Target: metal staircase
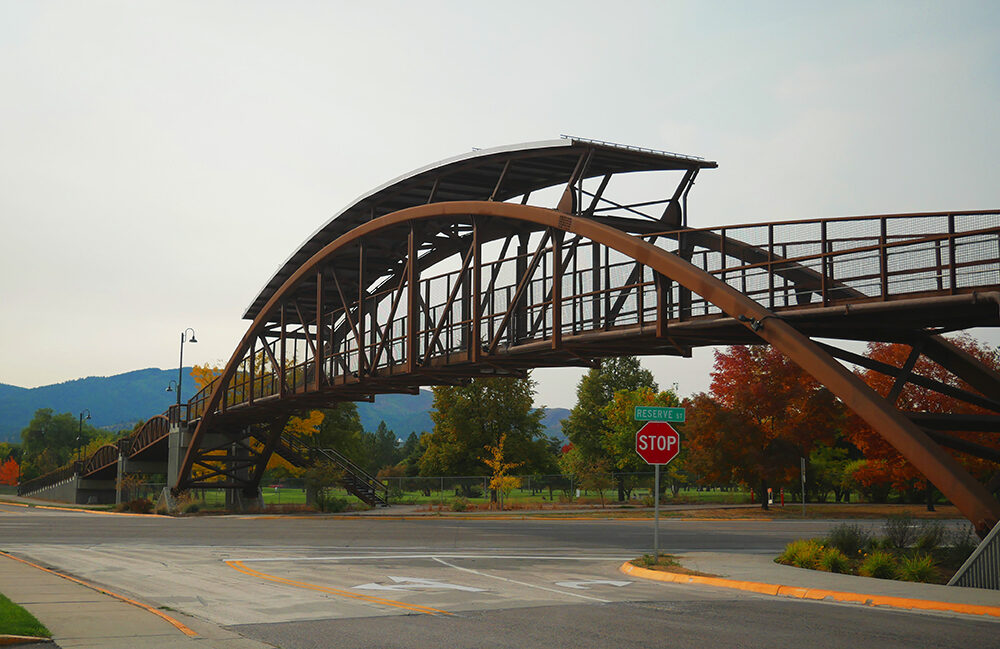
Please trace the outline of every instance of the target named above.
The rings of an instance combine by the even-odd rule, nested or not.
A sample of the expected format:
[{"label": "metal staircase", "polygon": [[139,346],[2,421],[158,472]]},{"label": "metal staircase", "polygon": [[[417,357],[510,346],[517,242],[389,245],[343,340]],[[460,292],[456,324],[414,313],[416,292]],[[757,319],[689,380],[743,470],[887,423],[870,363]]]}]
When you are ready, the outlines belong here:
[{"label": "metal staircase", "polygon": [[311,447],[299,437],[287,432],[283,432],[275,448],[275,452],[297,467],[310,467],[318,461],[323,460],[333,463],[342,471],[341,485],[350,493],[356,496],[369,505],[375,507],[388,506],[388,486],[371,475],[334,449],[328,449]]}]

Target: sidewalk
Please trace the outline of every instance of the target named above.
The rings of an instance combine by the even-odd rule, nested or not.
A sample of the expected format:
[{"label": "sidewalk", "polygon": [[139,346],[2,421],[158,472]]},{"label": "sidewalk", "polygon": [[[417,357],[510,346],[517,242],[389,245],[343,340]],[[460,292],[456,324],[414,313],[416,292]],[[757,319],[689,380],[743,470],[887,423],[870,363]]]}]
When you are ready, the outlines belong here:
[{"label": "sidewalk", "polygon": [[683,567],[716,576],[720,578],[691,577],[658,571],[630,568],[627,563],[621,570],[636,577],[720,587],[796,598],[837,601],[905,609],[919,609],[972,615],[1000,622],[1000,591],[880,579],[803,569],[774,563],[772,556],[705,552],[693,552],[675,556]]},{"label": "sidewalk", "polygon": [[[55,645],[64,649],[163,649],[190,647],[229,649],[272,649],[270,645],[244,638],[237,634],[176,612],[149,610],[46,571],[8,556],[0,555],[0,582],[3,592],[7,597],[33,614],[52,634]],[[5,645],[43,648],[54,646],[49,644]],[[0,645],[4,644],[0,635]]]}]

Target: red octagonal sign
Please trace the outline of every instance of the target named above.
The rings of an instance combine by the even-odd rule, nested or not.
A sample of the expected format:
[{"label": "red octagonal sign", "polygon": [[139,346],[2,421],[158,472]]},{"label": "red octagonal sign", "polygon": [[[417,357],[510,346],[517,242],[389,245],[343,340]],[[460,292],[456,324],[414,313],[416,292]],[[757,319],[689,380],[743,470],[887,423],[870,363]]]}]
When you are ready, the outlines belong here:
[{"label": "red octagonal sign", "polygon": [[673,460],[678,454],[680,449],[680,435],[669,423],[660,421],[649,421],[636,434],[636,452],[649,464],[666,464]]}]

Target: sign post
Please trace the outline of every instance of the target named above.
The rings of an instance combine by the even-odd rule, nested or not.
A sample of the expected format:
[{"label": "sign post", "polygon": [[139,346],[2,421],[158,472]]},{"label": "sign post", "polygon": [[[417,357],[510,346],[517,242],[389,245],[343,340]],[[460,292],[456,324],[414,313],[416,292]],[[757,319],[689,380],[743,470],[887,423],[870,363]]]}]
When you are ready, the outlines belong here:
[{"label": "sign post", "polygon": [[[680,452],[680,434],[666,421],[662,419],[649,421],[636,433],[636,452],[649,464],[654,465],[654,560],[658,561],[659,551],[659,540],[658,536],[659,518],[660,466],[670,463]],[[684,421],[684,408],[636,407],[636,419],[640,419],[640,410],[648,411],[642,413],[643,418],[648,415],[667,417],[678,417],[676,411],[680,411],[679,421]]]}]

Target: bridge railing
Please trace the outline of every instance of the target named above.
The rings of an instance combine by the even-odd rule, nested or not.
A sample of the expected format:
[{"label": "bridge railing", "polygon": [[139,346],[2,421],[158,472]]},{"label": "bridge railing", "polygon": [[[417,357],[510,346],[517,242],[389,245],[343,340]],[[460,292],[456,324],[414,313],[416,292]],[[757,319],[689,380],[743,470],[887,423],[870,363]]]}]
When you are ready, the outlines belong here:
[{"label": "bridge railing", "polygon": [[[365,295],[364,302],[324,310],[322,335],[318,336],[315,321],[291,323],[285,331],[285,370],[273,366],[280,355],[274,338],[267,353],[255,343],[226,389],[222,410],[289,393],[307,392],[316,390],[316,351],[320,348],[324,383],[347,382],[374,370],[385,372],[403,367],[409,349],[415,350],[417,365],[453,354],[466,354],[477,344],[487,353],[526,341],[551,339],[557,331],[563,336],[655,323],[658,319],[679,320],[720,314],[718,307],[625,255],[588,240],[572,237],[561,243],[561,259],[556,263],[554,244],[542,240],[536,249],[482,261],[477,324],[462,293],[471,293],[468,268],[422,277],[417,288],[415,344],[408,343],[410,313],[406,313],[409,287],[394,281]],[[843,218],[663,231],[642,235],[646,240],[685,259],[772,310],[893,299],[906,296],[953,294],[975,288],[1000,286],[1000,211],[986,211]],[[190,418],[202,415],[211,385],[190,400]]]}]

